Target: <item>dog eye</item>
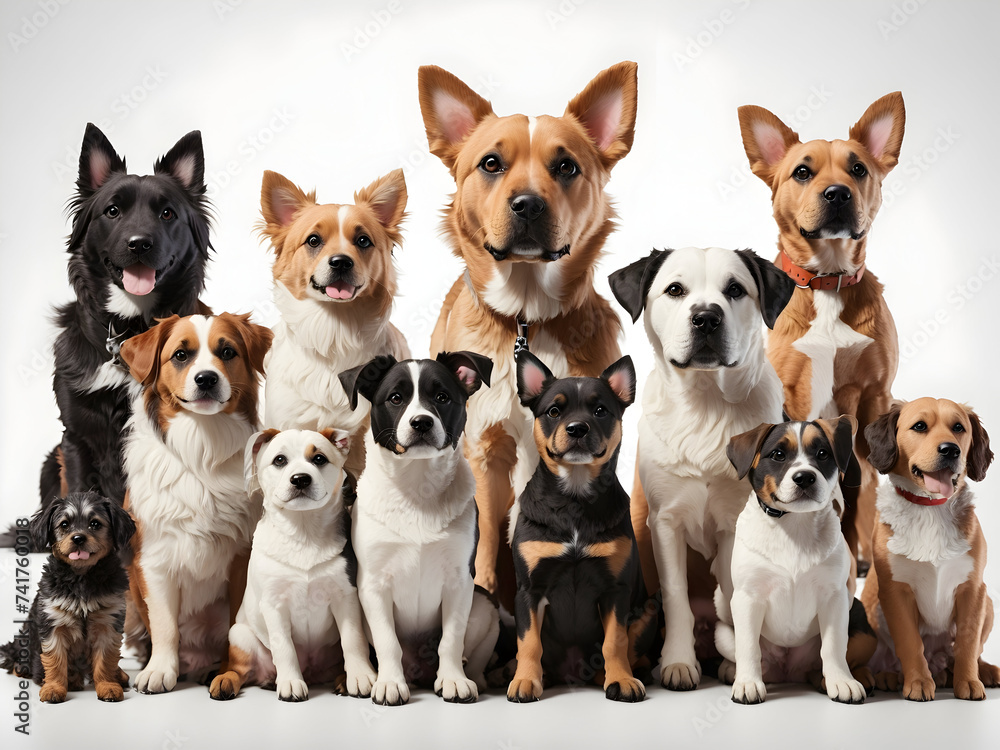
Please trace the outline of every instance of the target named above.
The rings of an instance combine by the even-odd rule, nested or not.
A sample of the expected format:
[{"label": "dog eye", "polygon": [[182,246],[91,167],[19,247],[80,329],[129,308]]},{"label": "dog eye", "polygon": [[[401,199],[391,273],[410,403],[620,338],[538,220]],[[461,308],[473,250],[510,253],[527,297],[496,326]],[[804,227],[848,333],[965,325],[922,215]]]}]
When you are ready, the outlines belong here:
[{"label": "dog eye", "polygon": [[237,353],[235,349],[231,346],[224,346],[217,356],[224,361],[228,361],[236,357]]},{"label": "dog eye", "polygon": [[62,529],[67,529],[69,526],[69,522],[65,520],[59,524],[59,528]]},{"label": "dog eye", "polygon": [[958,433],[965,432],[965,427],[961,423],[957,423],[953,426],[952,431]]},{"label": "dog eye", "polygon": [[666,292],[669,296],[674,297],[679,297],[684,295],[685,291],[683,286],[677,283],[673,283],[667,287]]},{"label": "dog eye", "polygon": [[102,525],[99,521],[95,520],[92,520],[89,524],[89,528],[96,530],[101,529]]},{"label": "dog eye", "polygon": [[559,177],[572,177],[578,173],[578,167],[572,159],[564,158],[556,165],[556,172]]},{"label": "dog eye", "polygon": [[599,418],[603,418],[608,414],[608,410],[602,405],[598,405],[594,411],[594,416]]},{"label": "dog eye", "polygon": [[503,171],[502,164],[499,157],[493,153],[484,157],[479,164],[480,169],[488,173],[494,174]]},{"label": "dog eye", "polygon": [[553,406],[548,409],[546,413],[549,417],[556,418],[560,416],[560,410],[557,406]]},{"label": "dog eye", "polygon": [[738,299],[745,295],[746,293],[743,287],[739,284],[734,282],[727,287],[725,294],[732,299]]},{"label": "dog eye", "polygon": [[919,421],[911,427],[911,430],[918,432],[927,432],[927,424],[923,421]]},{"label": "dog eye", "polygon": [[178,362],[184,362],[187,360],[188,356],[186,351],[182,349],[178,349],[171,358]]},{"label": "dog eye", "polygon": [[769,458],[775,461],[779,462],[783,462],[785,459],[785,452],[779,449],[775,449],[770,453]]},{"label": "dog eye", "polygon": [[175,218],[175,213],[169,208],[164,208],[160,215],[161,220],[166,221],[170,221]]},{"label": "dog eye", "polygon": [[279,454],[273,459],[272,463],[274,466],[281,467],[285,466],[288,462],[287,458],[283,454]]},{"label": "dog eye", "polygon": [[104,210],[104,215],[110,218],[117,218],[120,214],[120,209],[115,205],[110,205]]},{"label": "dog eye", "polygon": [[373,243],[371,239],[366,235],[360,235],[355,241],[356,246],[362,249],[366,249],[372,247]]},{"label": "dog eye", "polygon": [[399,393],[392,393],[388,398],[388,402],[394,405],[400,405],[403,399]]},{"label": "dog eye", "polygon": [[793,175],[797,180],[802,181],[806,181],[813,175],[810,169],[804,165],[800,165],[794,170]]},{"label": "dog eye", "polygon": [[307,237],[306,242],[307,245],[312,248],[318,248],[322,243],[321,237],[317,234],[312,234]]},{"label": "dog eye", "polygon": [[816,460],[827,460],[829,457],[829,452],[824,449],[819,449],[816,454]]},{"label": "dog eye", "polygon": [[852,170],[851,170],[854,176],[859,177],[863,177],[867,174],[867,170],[863,163],[858,162],[853,165]]},{"label": "dog eye", "polygon": [[435,395],[435,400],[439,403],[445,404],[451,402],[451,397],[445,392],[440,392]]},{"label": "dog eye", "polygon": [[316,466],[322,466],[326,465],[329,461],[323,454],[317,453],[312,459],[312,463]]}]

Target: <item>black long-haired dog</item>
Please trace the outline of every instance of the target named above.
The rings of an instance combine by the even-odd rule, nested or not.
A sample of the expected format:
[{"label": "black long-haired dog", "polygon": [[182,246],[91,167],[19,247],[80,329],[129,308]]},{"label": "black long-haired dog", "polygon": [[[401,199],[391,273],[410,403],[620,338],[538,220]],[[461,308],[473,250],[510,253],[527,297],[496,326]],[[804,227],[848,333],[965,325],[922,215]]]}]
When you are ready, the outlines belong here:
[{"label": "black long-haired dog", "polygon": [[155,163],[152,176],[131,175],[102,131],[88,123],[82,146],[76,196],[71,200],[72,230],[68,245],[68,272],[77,299],[57,309],[56,322],[60,330],[55,343],[54,389],[64,428],[63,439],[44,462],[40,482],[42,507],[69,492],[95,490],[121,505],[124,498],[124,480],[121,465],[121,434],[130,412],[129,375],[117,354],[123,340],[147,330],[155,318],[209,312],[200,301],[210,247],[208,205],[205,195],[203,150],[200,131],[189,132]]},{"label": "black long-haired dog", "polygon": [[65,700],[68,690],[81,690],[87,677],[94,683],[98,698],[103,701],[121,701],[130,679],[119,665],[128,583],[128,578],[118,553],[125,550],[136,528],[129,514],[118,504],[92,491],[56,499],[35,513],[29,525],[30,535],[38,548],[51,547],[51,554],[44,566],[37,593],[26,620],[14,641],[0,648],[0,667],[23,678],[30,677],[40,686],[40,701],[57,703]]}]

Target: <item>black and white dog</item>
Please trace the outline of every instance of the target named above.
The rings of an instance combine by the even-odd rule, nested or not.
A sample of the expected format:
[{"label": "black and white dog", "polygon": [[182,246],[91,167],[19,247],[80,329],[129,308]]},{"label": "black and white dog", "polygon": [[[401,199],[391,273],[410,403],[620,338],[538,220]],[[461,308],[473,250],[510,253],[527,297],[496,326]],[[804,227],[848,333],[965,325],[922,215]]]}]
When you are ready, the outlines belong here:
[{"label": "black and white dog", "polygon": [[40,490],[42,506],[67,493],[93,489],[121,505],[125,496],[121,462],[121,434],[129,414],[129,372],[117,354],[124,339],[147,330],[155,318],[209,312],[198,298],[204,288],[205,268],[209,253],[209,221],[204,180],[204,160],[200,131],[189,132],[155,163],[152,176],[131,175],[102,131],[88,123],[82,146],[76,196],[71,200],[72,230],[68,245],[68,269],[76,300],[57,309],[56,322],[60,331],[55,343],[54,389],[64,428],[63,440],[48,456],[41,471]]},{"label": "black and white dog", "polygon": [[409,683],[432,688],[448,702],[473,702],[486,684],[483,674],[499,633],[498,609],[485,593],[474,588],[474,562],[478,533],[474,476],[462,450],[467,400],[484,382],[488,386],[493,364],[489,358],[465,351],[439,354],[436,360],[408,360],[400,362],[386,355],[339,374],[353,407],[357,406],[359,393],[371,402],[371,429],[366,434],[366,468],[359,480],[353,514],[353,541],[358,563],[357,588],[378,661],[378,677],[372,691],[373,702],[396,706],[409,700]]}]

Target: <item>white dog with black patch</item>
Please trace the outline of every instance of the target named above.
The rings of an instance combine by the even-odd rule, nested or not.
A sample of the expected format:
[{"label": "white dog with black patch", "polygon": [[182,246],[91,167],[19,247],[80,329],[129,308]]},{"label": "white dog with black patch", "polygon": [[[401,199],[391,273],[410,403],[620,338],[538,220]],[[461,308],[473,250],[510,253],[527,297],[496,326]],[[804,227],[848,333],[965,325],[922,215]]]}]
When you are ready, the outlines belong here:
[{"label": "white dog with black patch", "polygon": [[408,360],[401,363],[386,355],[339,375],[354,407],[360,394],[371,402],[371,429],[366,435],[367,466],[357,485],[357,500],[353,508],[354,543],[358,561],[358,591],[378,661],[378,677],[371,693],[374,703],[397,706],[409,700],[409,683],[432,688],[448,702],[474,702],[485,685],[484,672],[499,634],[499,611],[482,589],[475,588],[473,567],[478,535],[474,476],[462,450],[467,398],[491,378],[492,360],[470,352],[439,353],[437,360]]},{"label": "white dog with black patch", "polygon": [[[729,568],[736,519],[746,500],[745,490],[725,455],[729,439],[762,423],[782,421],[782,385],[765,354],[761,318],[770,329],[790,298],[795,285],[784,273],[749,250],[687,248],[656,251],[609,276],[613,293],[635,322],[641,314],[655,357],[655,366],[644,386],[638,440],[637,479],[632,492],[633,524],[645,565],[648,590],[661,589],[667,629],[660,664],[661,683],[669,689],[690,690],[698,685],[702,672],[695,653],[695,614],[688,596],[687,547],[694,549],[709,561],[727,600],[732,591]],[[650,542],[659,584],[648,566]],[[703,603],[707,618],[714,616],[711,599]]]}]

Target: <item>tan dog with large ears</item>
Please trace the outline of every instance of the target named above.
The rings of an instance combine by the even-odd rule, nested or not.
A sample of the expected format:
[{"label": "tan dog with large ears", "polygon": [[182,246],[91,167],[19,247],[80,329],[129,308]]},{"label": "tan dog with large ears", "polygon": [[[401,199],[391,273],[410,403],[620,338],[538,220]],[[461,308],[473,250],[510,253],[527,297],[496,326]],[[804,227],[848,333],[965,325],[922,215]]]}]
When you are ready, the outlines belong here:
[{"label": "tan dog with large ears", "polygon": [[[492,388],[478,393],[469,401],[468,454],[476,477],[480,538],[476,559],[476,582],[492,592],[497,590],[496,573],[501,534],[509,507],[532,473],[539,457],[531,436],[532,419],[518,402],[513,352],[517,337],[550,366],[556,376],[597,376],[619,356],[620,321],[609,304],[593,288],[593,269],[613,225],[614,211],[604,189],[613,166],[631,149],[636,115],[637,65],[624,61],[601,72],[567,106],[563,116],[496,116],[490,104],[453,75],[433,65],[419,70],[420,102],[431,152],[440,157],[455,179],[457,190],[445,213],[444,230],[467,270],[448,293],[431,341],[431,351],[475,350],[494,360]],[[503,587],[513,593],[513,577]],[[504,569],[512,575],[509,554]]]},{"label": "tan dog with large ears", "polygon": [[[753,171],[771,188],[774,215],[779,227],[779,265],[799,286],[769,336],[768,355],[784,386],[784,408],[791,420],[809,420],[845,413],[856,417],[860,425],[856,449],[861,460],[869,455],[863,429],[889,408],[890,389],[898,365],[898,344],[894,322],[882,296],[883,287],[866,268],[866,244],[871,225],[880,206],[882,181],[898,161],[906,117],[901,93],[895,91],[874,102],[851,129],[848,140],[800,142],[798,135],[768,110],[753,105],[738,108],[744,146]],[[842,525],[850,546],[869,560],[877,476],[870,464],[862,460],[863,481],[855,503],[849,497]]]},{"label": "tan dog with large ears", "polygon": [[865,430],[871,450],[869,461],[890,479],[879,488],[873,546],[875,575],[868,576],[861,598],[880,643],[871,663],[880,689],[901,690],[907,700],[925,701],[934,699],[935,687],[952,685],[957,699],[984,700],[986,687],[1000,687],[1000,669],[980,658],[993,624],[993,605],[983,578],[987,552],[983,531],[974,512],[974,498],[965,480],[982,481],[993,458],[988,435],[972,409],[945,399],[921,398],[909,403],[895,405]]}]

